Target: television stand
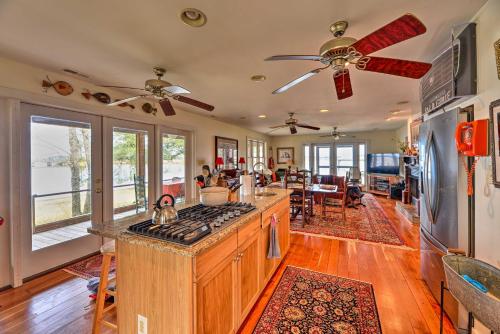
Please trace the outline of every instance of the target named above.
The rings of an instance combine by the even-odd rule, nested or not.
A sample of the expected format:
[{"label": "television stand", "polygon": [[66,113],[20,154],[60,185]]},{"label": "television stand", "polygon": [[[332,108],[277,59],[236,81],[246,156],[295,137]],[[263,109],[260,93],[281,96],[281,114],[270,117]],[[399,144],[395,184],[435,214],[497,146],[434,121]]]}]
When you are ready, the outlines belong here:
[{"label": "television stand", "polygon": [[368,192],[373,194],[387,196],[385,197],[390,198],[391,190],[391,184],[396,183],[397,177],[396,175],[372,174],[368,174],[367,191]]}]

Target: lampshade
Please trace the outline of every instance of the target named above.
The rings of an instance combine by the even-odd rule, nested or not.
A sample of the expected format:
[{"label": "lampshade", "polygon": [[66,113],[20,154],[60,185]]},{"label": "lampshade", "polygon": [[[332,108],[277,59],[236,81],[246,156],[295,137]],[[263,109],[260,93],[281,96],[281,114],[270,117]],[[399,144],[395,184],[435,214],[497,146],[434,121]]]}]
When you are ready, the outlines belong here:
[{"label": "lampshade", "polygon": [[218,165],[223,165],[224,163],[223,158],[221,157],[217,157],[216,160],[215,164]]},{"label": "lampshade", "polygon": [[240,157],[238,163],[240,164],[244,164],[246,162],[244,157]]}]

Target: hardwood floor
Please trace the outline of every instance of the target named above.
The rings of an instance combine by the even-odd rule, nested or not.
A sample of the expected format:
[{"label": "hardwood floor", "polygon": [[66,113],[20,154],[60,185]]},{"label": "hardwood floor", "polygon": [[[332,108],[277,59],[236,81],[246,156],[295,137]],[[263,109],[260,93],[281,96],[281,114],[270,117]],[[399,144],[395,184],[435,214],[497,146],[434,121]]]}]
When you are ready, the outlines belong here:
[{"label": "hardwood floor", "polygon": [[[419,240],[418,225],[412,225],[394,209],[394,202],[378,197],[380,203],[407,245],[415,250],[400,249],[393,247],[374,245],[353,241],[344,241],[292,234],[290,252],[262,294],[241,328],[239,333],[251,333],[279,281],[286,265],[291,265],[373,283],[383,333],[439,333],[439,307],[419,275]],[[94,304],[88,297],[89,293],[86,288],[86,281],[59,270],[29,282],[17,289],[10,289],[0,293],[0,333],[18,334],[23,333],[90,333],[94,308]],[[455,333],[448,322],[444,333]],[[103,327],[102,333],[114,333]]]}]

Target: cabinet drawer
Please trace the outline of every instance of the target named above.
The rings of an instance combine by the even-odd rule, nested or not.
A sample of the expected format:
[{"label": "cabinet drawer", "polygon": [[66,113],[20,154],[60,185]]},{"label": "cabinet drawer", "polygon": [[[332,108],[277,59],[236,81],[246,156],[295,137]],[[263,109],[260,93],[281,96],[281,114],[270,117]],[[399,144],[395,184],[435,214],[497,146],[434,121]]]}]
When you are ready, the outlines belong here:
[{"label": "cabinet drawer", "polygon": [[262,228],[264,228],[270,223],[270,219],[269,219],[274,213],[278,215],[284,209],[288,207],[289,207],[289,197],[287,197],[287,198],[279,202],[275,205],[262,213]]},{"label": "cabinet drawer", "polygon": [[243,226],[238,229],[238,245],[240,246],[242,245],[248,240],[257,234],[260,233],[261,223],[260,219],[260,215],[257,215],[255,218]]},{"label": "cabinet drawer", "polygon": [[228,236],[199,255],[195,257],[196,267],[196,279],[200,278],[207,273],[226,258],[236,251],[238,243],[237,233],[235,231]]}]

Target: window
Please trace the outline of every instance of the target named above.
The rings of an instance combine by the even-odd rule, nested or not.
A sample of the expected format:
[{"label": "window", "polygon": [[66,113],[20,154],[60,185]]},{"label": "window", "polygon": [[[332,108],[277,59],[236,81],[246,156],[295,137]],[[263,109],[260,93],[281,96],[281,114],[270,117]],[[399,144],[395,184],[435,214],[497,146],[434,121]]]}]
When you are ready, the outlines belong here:
[{"label": "window", "polygon": [[317,171],[319,175],[327,175],[331,174],[331,147],[329,146],[318,146],[317,149]]},{"label": "window", "polygon": [[266,163],[266,159],[265,155],[266,149],[266,144],[263,140],[247,139],[247,168],[250,172],[253,171],[253,166],[257,163]]},{"label": "window", "polygon": [[186,180],[186,137],[181,135],[173,134],[162,134],[162,194],[170,194],[175,198],[176,203],[185,202],[186,190],[185,184]]},{"label": "window", "polygon": [[305,169],[312,170],[313,174],[326,175],[334,174],[338,176],[345,176],[349,171],[353,173],[352,177],[356,177],[357,172],[357,168],[359,168],[361,184],[365,184],[366,178],[366,143],[346,143],[323,144],[305,144],[303,149],[304,157],[303,165]]},{"label": "window", "polygon": [[365,183],[366,179],[366,144],[359,144],[359,164],[358,164],[361,176],[361,183],[363,184],[367,184]]},{"label": "window", "polygon": [[304,169],[307,170],[311,170],[310,167],[311,167],[310,164],[310,145],[305,145],[304,148]]},{"label": "window", "polygon": [[336,161],[337,171],[336,176],[346,176],[347,172],[349,172],[352,167],[354,167],[354,145],[336,145]]},{"label": "window", "polygon": [[115,219],[136,214],[136,213],[147,210],[148,192],[148,136],[146,131],[117,128],[113,128],[113,210]]}]

